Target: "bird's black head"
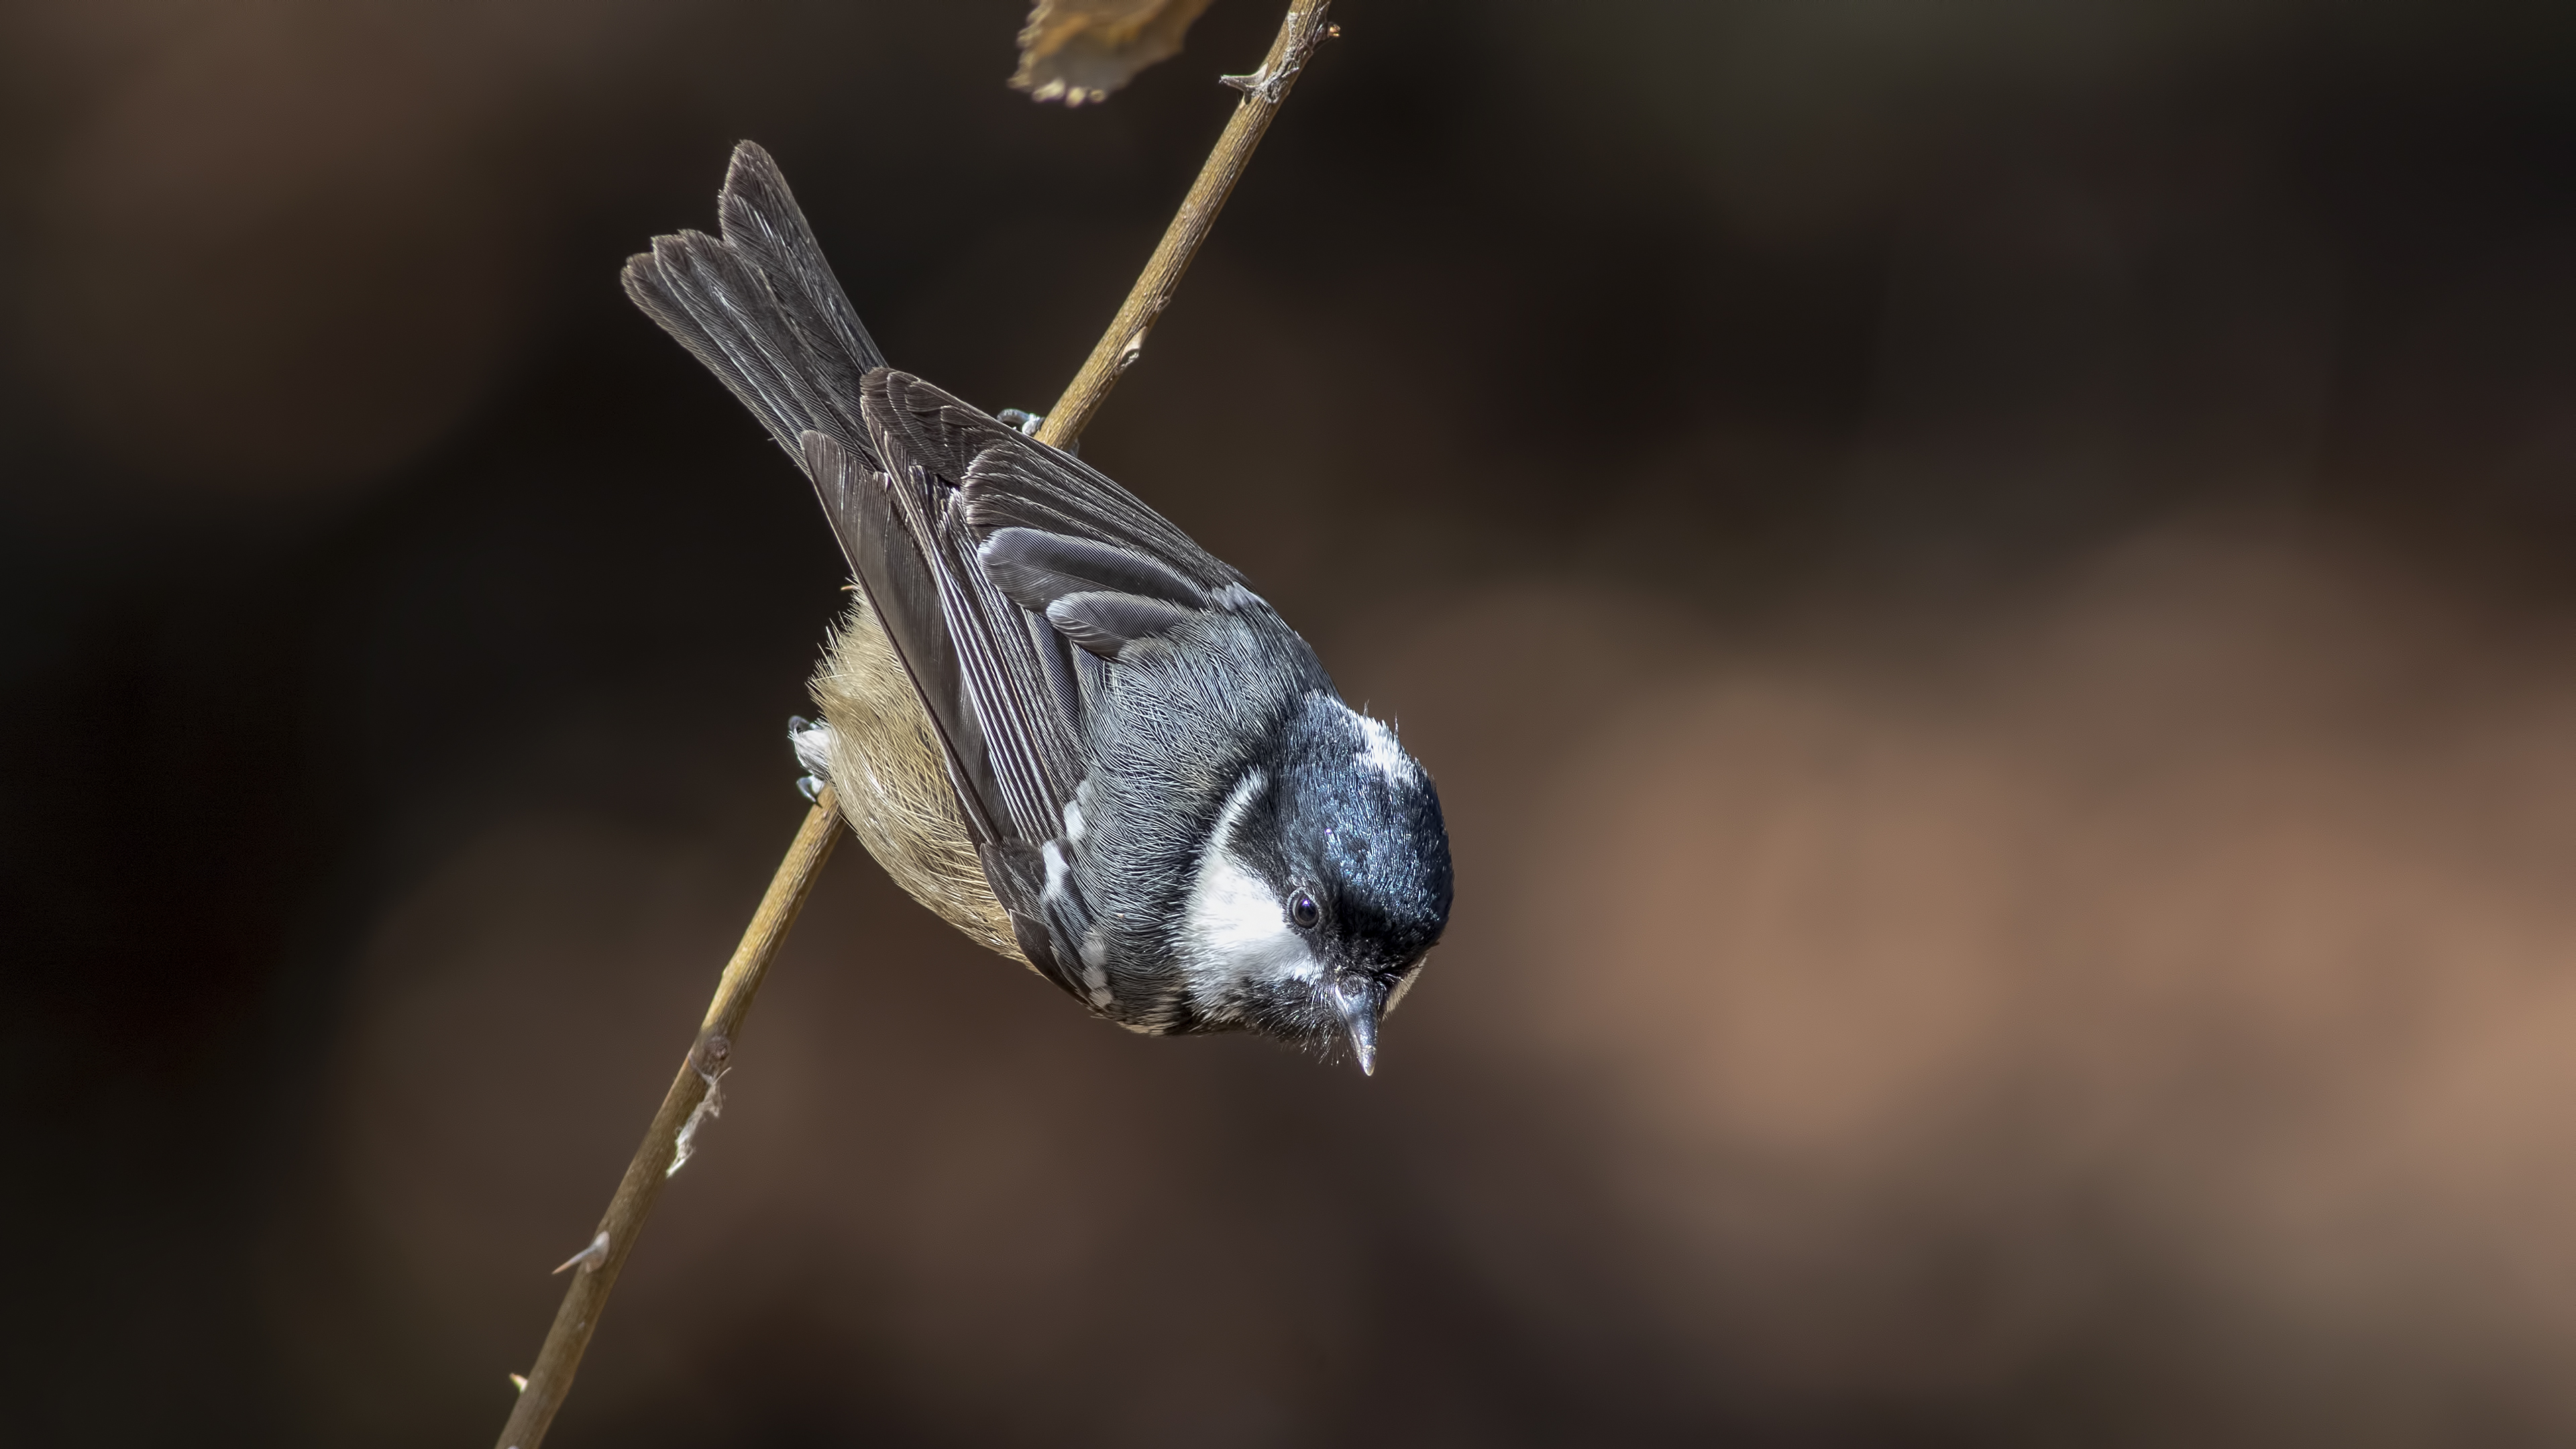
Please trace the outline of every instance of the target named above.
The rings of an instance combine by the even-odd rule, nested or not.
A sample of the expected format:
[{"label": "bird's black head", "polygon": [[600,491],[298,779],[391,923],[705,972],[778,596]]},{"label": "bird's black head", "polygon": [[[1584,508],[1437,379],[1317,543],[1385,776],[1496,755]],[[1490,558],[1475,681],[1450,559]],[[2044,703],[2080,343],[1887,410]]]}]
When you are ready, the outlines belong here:
[{"label": "bird's black head", "polygon": [[1378,1020],[1405,990],[1445,927],[1452,897],[1452,867],[1440,805],[1431,780],[1384,726],[1320,691],[1309,694],[1238,783],[1211,836],[1182,924],[1182,953],[1198,1009],[1276,1036],[1326,1046],[1347,1039],[1364,1070],[1373,1069]]}]

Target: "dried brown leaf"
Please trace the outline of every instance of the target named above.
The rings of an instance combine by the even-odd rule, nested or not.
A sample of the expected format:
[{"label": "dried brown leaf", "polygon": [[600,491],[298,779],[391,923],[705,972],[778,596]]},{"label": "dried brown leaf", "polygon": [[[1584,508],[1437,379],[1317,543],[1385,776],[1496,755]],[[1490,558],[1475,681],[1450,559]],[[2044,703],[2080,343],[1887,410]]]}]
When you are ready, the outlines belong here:
[{"label": "dried brown leaf", "polygon": [[1040,101],[1061,100],[1069,106],[1103,99],[1144,68],[1179,52],[1188,26],[1206,9],[1210,0],[1038,0],[1019,38],[1022,62],[1009,83]]}]

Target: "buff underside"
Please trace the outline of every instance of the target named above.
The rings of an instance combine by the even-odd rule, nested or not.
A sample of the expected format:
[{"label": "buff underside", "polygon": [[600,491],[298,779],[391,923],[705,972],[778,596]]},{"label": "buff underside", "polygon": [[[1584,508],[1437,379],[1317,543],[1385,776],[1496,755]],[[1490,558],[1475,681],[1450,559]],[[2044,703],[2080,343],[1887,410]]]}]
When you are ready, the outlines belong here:
[{"label": "buff underside", "polygon": [[1011,922],[985,875],[929,716],[863,590],[851,590],[852,607],[836,628],[809,688],[833,734],[827,755],[841,810],[859,841],[907,894],[978,943],[1005,957],[1028,964],[1015,939]]}]

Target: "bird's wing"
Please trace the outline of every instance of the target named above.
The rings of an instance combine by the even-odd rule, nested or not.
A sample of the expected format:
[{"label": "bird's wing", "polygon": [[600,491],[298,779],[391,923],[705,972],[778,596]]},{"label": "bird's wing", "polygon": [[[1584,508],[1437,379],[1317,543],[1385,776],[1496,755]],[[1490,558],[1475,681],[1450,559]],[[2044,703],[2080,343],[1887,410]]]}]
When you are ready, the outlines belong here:
[{"label": "bird's wing", "polygon": [[898,511],[937,576],[960,673],[990,751],[1000,794],[994,804],[1020,841],[1034,846],[1056,837],[1085,770],[1081,752],[1105,667],[1133,640],[1163,633],[1195,612],[1253,602],[1237,574],[1115,483],[1059,450],[1040,444],[918,378],[888,369],[865,379],[862,406]]},{"label": "bird's wing", "polygon": [[1075,807],[1088,767],[1085,747],[1091,713],[1106,697],[1108,670],[1124,650],[1207,610],[1267,609],[1233,571],[1121,487],[1066,453],[1037,442],[915,377],[890,370],[868,375],[861,401],[895,509],[936,576],[960,679],[996,792],[986,807],[1032,886],[1069,974],[1092,920],[1071,879],[1082,832]]}]

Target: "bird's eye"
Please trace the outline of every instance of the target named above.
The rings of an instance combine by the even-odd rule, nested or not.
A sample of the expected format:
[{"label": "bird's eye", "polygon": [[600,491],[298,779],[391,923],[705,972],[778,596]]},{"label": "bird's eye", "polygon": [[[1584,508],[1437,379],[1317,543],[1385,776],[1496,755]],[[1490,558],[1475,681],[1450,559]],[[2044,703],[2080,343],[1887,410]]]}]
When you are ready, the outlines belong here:
[{"label": "bird's eye", "polygon": [[1294,925],[1300,929],[1311,929],[1320,921],[1320,906],[1309,892],[1301,889],[1294,894],[1290,903],[1289,914]]}]

